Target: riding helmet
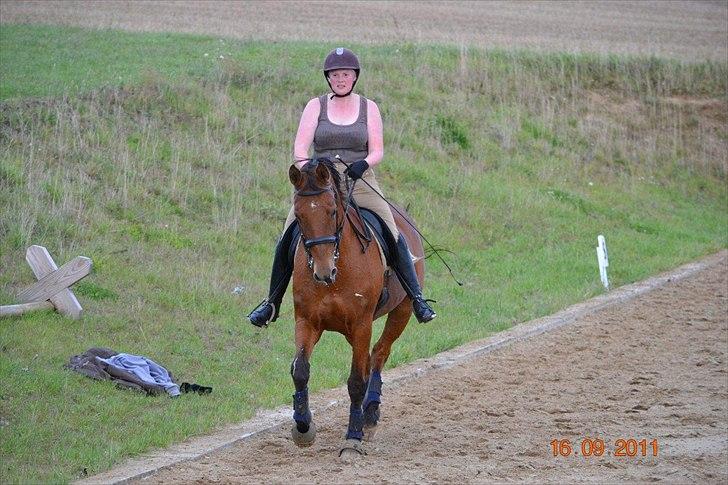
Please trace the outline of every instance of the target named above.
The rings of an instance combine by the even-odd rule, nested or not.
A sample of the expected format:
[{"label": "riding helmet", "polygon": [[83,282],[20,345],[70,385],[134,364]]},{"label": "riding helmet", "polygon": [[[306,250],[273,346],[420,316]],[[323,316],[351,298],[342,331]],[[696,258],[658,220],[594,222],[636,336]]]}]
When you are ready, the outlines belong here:
[{"label": "riding helmet", "polygon": [[357,56],[350,50],[342,47],[338,47],[330,52],[325,59],[323,71],[325,77],[330,88],[331,85],[328,79],[328,72],[337,69],[351,69],[355,71],[356,77],[350,91],[344,95],[333,95],[337,97],[344,97],[350,94],[359,78],[360,68],[360,64]]}]

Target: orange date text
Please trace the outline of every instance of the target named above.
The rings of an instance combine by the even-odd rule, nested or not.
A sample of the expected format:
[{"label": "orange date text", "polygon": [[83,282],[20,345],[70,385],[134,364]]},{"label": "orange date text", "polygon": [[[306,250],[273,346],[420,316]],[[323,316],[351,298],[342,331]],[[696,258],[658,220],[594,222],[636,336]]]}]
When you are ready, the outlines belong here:
[{"label": "orange date text", "polygon": [[555,457],[570,457],[568,456],[599,457],[605,455],[611,455],[617,457],[643,457],[650,456],[657,457],[659,452],[659,445],[657,439],[648,440],[648,439],[621,438],[617,439],[612,442],[605,442],[605,440],[598,438],[584,438],[584,439],[572,441],[568,439],[555,439],[550,442],[552,455]]}]

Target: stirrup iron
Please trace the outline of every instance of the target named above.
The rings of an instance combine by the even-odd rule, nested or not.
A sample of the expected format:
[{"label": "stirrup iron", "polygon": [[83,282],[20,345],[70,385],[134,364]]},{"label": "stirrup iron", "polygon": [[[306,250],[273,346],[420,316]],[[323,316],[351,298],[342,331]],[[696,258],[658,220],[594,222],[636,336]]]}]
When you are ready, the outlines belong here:
[{"label": "stirrup iron", "polygon": [[[251,324],[260,328],[266,328],[269,324],[274,318],[276,313],[276,308],[274,304],[267,298],[266,298],[253,310],[247,316]],[[271,309],[270,315],[265,322],[261,323],[256,321],[251,318],[254,313],[262,313],[267,308]]]}]

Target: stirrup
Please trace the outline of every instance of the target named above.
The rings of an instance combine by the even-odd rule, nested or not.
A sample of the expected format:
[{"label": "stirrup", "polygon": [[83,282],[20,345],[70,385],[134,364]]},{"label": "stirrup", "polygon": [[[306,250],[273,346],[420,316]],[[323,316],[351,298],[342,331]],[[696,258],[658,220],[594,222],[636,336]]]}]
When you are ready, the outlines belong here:
[{"label": "stirrup", "polygon": [[[274,304],[267,299],[266,299],[258,305],[254,310],[250,312],[247,317],[252,324],[258,327],[263,328],[267,327],[268,325],[274,318],[276,309]],[[270,308],[270,315],[266,316],[264,312]],[[261,319],[265,318],[265,320]]]},{"label": "stirrup", "polygon": [[426,323],[432,320],[438,316],[435,311],[429,306],[427,302],[430,301],[434,302],[434,300],[426,300],[421,297],[412,300],[413,310],[415,316],[419,323]]}]

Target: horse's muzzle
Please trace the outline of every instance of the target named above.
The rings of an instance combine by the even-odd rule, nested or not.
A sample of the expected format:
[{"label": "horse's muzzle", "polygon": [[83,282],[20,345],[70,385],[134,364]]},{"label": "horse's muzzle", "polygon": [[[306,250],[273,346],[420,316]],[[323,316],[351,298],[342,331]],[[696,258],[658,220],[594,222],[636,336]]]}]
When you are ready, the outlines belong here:
[{"label": "horse's muzzle", "polygon": [[335,282],[337,271],[337,267],[333,267],[329,275],[321,276],[315,271],[313,273],[314,278],[317,282],[325,284],[327,286],[331,285]]}]

